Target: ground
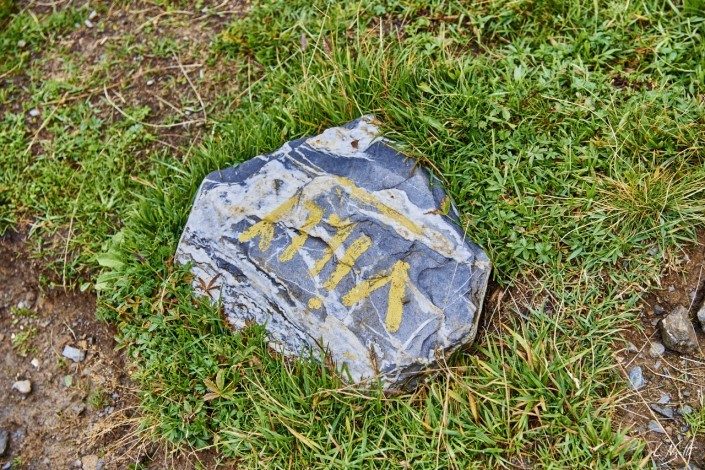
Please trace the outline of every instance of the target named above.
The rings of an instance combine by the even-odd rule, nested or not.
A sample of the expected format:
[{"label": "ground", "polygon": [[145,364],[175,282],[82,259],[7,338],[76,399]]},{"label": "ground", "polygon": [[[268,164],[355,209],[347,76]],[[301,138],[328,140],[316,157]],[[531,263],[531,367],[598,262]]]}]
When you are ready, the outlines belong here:
[{"label": "ground", "polygon": [[[146,0],[104,2],[0,0],[0,349],[6,362],[0,373],[0,428],[10,431],[9,448],[0,461],[15,468],[69,468],[77,462],[89,469],[99,458],[107,468],[264,468],[623,468],[705,466],[705,334],[698,328],[699,352],[651,356],[659,319],[681,304],[694,316],[705,295],[705,133],[704,4],[700,1],[493,1],[474,4],[433,0],[332,2],[321,0],[200,1]],[[285,360],[268,349],[261,328],[233,332],[216,307],[192,299],[189,277],[171,259],[202,176],[367,113],[377,115],[390,138],[443,180],[459,210],[466,233],[487,251],[495,268],[476,344],[444,360],[414,392],[362,393],[345,385],[330,364]],[[634,391],[626,375],[640,365],[647,383]],[[78,364],[61,356],[66,344],[88,352]],[[11,388],[17,380],[30,380],[33,390],[25,396]]]}]

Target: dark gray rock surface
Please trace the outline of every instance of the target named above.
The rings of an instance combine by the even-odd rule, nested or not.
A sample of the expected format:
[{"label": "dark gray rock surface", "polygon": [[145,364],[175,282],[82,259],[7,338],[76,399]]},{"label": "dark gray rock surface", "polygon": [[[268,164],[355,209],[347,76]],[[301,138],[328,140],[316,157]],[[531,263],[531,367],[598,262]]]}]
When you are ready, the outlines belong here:
[{"label": "dark gray rock surface", "polygon": [[252,321],[266,326],[273,346],[286,355],[298,355],[324,346],[338,364],[344,367],[353,383],[380,377],[386,387],[401,385],[438,359],[474,339],[491,266],[487,255],[464,235],[457,213],[438,181],[379,137],[374,119],[366,116],[342,127],[329,129],[317,136],[289,142],[275,152],[208,175],[201,185],[175,256],[181,264],[191,263],[197,292],[223,302],[226,315],[237,329]]},{"label": "dark gray rock surface", "polygon": [[698,346],[697,337],[692,323],[689,317],[687,309],[681,306],[677,306],[674,311],[662,319],[659,325],[663,344],[671,350],[686,354],[693,353]]}]

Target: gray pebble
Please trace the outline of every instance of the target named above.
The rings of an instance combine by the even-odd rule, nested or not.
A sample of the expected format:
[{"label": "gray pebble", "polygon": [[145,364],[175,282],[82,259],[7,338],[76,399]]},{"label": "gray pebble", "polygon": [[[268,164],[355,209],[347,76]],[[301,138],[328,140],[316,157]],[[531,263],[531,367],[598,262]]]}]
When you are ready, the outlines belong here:
[{"label": "gray pebble", "polygon": [[61,355],[75,362],[82,362],[85,358],[85,352],[77,348],[67,345],[66,345]]},{"label": "gray pebble", "polygon": [[33,117],[37,117],[40,116],[40,113],[38,109],[34,108],[29,111],[29,115]]},{"label": "gray pebble", "polygon": [[665,310],[663,306],[659,304],[654,304],[654,306],[652,307],[653,313],[657,315],[661,315],[665,313]]},{"label": "gray pebble", "polygon": [[657,403],[661,405],[662,405],[666,404],[670,402],[671,398],[668,394],[662,394],[660,398]]},{"label": "gray pebble", "polygon": [[645,381],[642,370],[640,366],[635,366],[630,370],[628,374],[631,387],[635,389],[639,389],[645,385]]},{"label": "gray pebble", "polygon": [[653,342],[655,343],[652,343],[649,351],[649,355],[654,358],[659,357],[663,355],[665,351],[665,347],[662,343],[658,342]]},{"label": "gray pebble", "polygon": [[661,334],[661,339],[664,345],[668,348],[675,351],[686,354],[692,353],[698,348],[698,343],[695,331],[689,317],[687,309],[682,306],[678,306],[673,312],[668,315],[660,322],[659,326]]},{"label": "gray pebble", "polygon": [[0,456],[4,455],[8,447],[9,439],[9,431],[3,429],[3,430],[0,431]]},{"label": "gray pebble", "polygon": [[20,393],[24,395],[25,395],[29,394],[32,390],[32,385],[30,381],[28,380],[23,380],[21,381],[16,381],[12,386],[12,388],[16,390]]},{"label": "gray pebble", "polygon": [[20,40],[17,42],[17,46],[20,48],[24,48],[27,44],[25,40]]},{"label": "gray pebble", "polygon": [[665,431],[661,425],[661,424],[656,421],[652,420],[653,421],[650,421],[648,425],[648,429],[653,432],[664,434],[665,434]]},{"label": "gray pebble", "polygon": [[675,292],[676,289],[675,288],[673,285],[670,285],[668,290],[670,291],[668,292]]},{"label": "gray pebble", "polygon": [[682,415],[689,414],[693,413],[693,409],[688,405],[683,405],[683,406],[680,410],[680,411]]},{"label": "gray pebble", "polygon": [[663,407],[657,406],[659,405],[652,404],[651,406],[650,404],[651,409],[663,416],[667,418],[672,419],[674,418],[674,413],[672,409],[671,408]]}]

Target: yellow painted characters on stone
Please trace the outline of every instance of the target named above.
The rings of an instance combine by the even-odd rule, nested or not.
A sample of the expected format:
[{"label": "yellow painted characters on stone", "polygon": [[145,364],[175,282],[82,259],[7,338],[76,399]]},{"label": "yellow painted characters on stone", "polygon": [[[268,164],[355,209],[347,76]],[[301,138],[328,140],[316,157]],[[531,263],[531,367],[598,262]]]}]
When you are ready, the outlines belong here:
[{"label": "yellow painted characters on stone", "polygon": [[315,202],[308,200],[305,204],[306,209],[309,211],[309,215],[303,226],[299,230],[300,234],[293,238],[290,244],[280,255],[280,261],[285,262],[291,260],[305,243],[309,236],[310,231],[323,219],[323,211]]},{"label": "yellow painted characters on stone", "polygon": [[[343,304],[349,307],[369,297],[374,291],[389,285],[389,290],[385,323],[387,330],[392,333],[398,331],[402,322],[404,299],[409,280],[408,276],[409,264],[401,260],[394,263],[390,270],[360,283],[351,289],[342,299]],[[349,193],[350,198],[374,208],[393,222],[417,235],[422,233],[422,228],[396,210],[382,203],[371,194],[356,186],[350,179],[336,176],[336,192],[340,198],[344,192]],[[281,220],[301,202],[303,193],[299,192],[266,215],[260,221],[241,233],[238,239],[241,243],[259,238],[259,249],[264,252],[270,248],[274,233],[274,225]],[[356,262],[373,244],[369,236],[362,234],[355,239],[345,250],[327,280],[323,283],[323,287],[329,291],[334,291],[343,279],[350,273]],[[315,261],[314,267],[309,271],[313,277],[318,276],[332,259],[335,253],[349,239],[357,225],[348,219],[343,220],[336,214],[331,214],[326,222],[337,230],[329,241],[322,257]],[[280,254],[279,261],[284,262],[292,260],[305,244],[314,228],[324,220],[324,210],[312,200],[305,200],[304,206],[308,213],[305,221],[289,244]],[[308,307],[314,311],[323,307],[322,299],[315,297],[308,300]]]},{"label": "yellow painted characters on stone", "polygon": [[240,234],[238,240],[241,242],[246,242],[258,237],[260,238],[259,243],[259,249],[266,252],[269,248],[274,234],[274,224],[279,221],[282,216],[292,210],[299,201],[299,196],[298,194],[286,201],[274,210],[268,214],[259,222]]},{"label": "yellow painted characters on stone", "polygon": [[393,266],[390,273],[367,280],[360,283],[344,296],[342,300],[345,306],[351,306],[360,301],[368,297],[376,290],[390,284],[385,323],[387,330],[392,333],[398,331],[402,320],[403,308],[407,282],[409,281],[408,276],[409,264],[403,261],[399,260]]}]

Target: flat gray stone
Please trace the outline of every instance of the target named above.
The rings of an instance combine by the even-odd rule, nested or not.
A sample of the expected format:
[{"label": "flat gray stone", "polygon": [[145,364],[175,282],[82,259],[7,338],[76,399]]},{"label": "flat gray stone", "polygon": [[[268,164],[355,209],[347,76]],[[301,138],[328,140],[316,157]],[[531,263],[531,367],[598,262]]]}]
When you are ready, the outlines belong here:
[{"label": "flat gray stone", "polygon": [[693,353],[698,346],[697,337],[692,323],[690,320],[687,309],[682,306],[678,306],[674,311],[662,319],[659,326],[663,343],[667,348],[681,353],[688,354]]},{"label": "flat gray stone", "polygon": [[643,376],[643,372],[641,366],[634,366],[628,373],[628,375],[631,387],[635,389],[638,389],[644,386],[646,382]]},{"label": "flat gray stone", "polygon": [[178,263],[191,264],[196,292],[222,302],[228,320],[238,329],[251,322],[266,325],[273,348],[294,357],[324,347],[354,383],[380,377],[385,387],[402,387],[435,361],[474,339],[491,266],[487,255],[464,235],[457,212],[439,183],[411,159],[391,148],[380,136],[373,118],[366,116],[344,126],[327,130],[318,136],[288,142],[277,151],[207,175],[201,185],[175,255]]},{"label": "flat gray stone", "polygon": [[662,343],[658,342],[653,342],[650,347],[649,354],[650,356],[654,358],[662,356],[665,352],[665,347]]},{"label": "flat gray stone", "polygon": [[650,421],[648,425],[648,429],[653,432],[662,434],[666,434],[666,433],[662,426],[658,421],[654,420]]},{"label": "flat gray stone", "polygon": [[85,352],[77,348],[73,347],[69,345],[65,345],[64,349],[62,353],[62,356],[67,358],[75,362],[80,362],[84,360],[86,355]]},{"label": "flat gray stone", "polygon": [[674,413],[673,409],[666,407],[662,407],[655,404],[651,404],[650,406],[652,410],[667,418],[672,419],[674,418]]}]

